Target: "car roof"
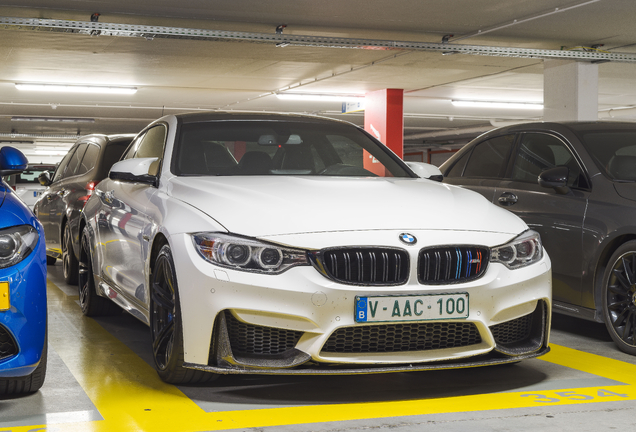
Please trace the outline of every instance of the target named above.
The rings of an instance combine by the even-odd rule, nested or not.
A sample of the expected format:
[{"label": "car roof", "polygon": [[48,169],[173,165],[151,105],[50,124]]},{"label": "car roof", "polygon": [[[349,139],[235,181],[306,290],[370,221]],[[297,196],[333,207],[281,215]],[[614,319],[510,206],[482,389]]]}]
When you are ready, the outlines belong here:
[{"label": "car roof", "polygon": [[289,113],[263,112],[249,112],[211,111],[206,112],[199,112],[176,114],[175,117],[183,123],[200,122],[210,121],[227,120],[237,121],[238,120],[283,121],[300,122],[340,124],[347,125],[351,125],[356,126],[351,123],[345,121],[334,119],[313,115]]}]

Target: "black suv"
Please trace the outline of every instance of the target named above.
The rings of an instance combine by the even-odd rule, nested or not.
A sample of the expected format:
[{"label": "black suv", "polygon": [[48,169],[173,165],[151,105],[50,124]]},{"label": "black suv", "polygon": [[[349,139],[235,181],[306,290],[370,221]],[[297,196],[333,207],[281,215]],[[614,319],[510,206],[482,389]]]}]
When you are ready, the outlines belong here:
[{"label": "black suv", "polygon": [[605,323],[612,338],[621,350],[636,356],[636,123],[601,122],[548,123],[515,125],[491,131],[473,140],[440,167],[446,183],[462,186],[479,192],[490,201],[517,214],[534,230],[538,231],[552,262],[553,290],[553,311]]},{"label": "black suv", "polygon": [[54,264],[56,260],[61,258],[63,263],[63,272],[66,282],[70,284],[77,284],[79,243],[79,216],[86,202],[99,182],[107,176],[111,166],[118,161],[134,137],[134,135],[106,135],[94,134],[82,137],[76,142],[59,164],[53,175],[46,171],[39,176],[40,183],[48,187],[34,206],[34,212],[44,227],[46,242],[47,264]]}]

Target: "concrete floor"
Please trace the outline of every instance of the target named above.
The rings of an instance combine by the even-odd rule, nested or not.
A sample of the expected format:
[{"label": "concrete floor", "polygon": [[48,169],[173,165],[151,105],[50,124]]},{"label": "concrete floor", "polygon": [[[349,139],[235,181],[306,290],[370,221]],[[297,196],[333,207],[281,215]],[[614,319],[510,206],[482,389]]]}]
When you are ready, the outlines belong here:
[{"label": "concrete floor", "polygon": [[78,303],[77,288],[64,284],[59,263],[49,268],[49,358],[47,378],[43,388],[35,394],[18,398],[0,398],[0,432],[55,431],[199,431],[226,430],[253,431],[390,431],[394,432],[427,431],[571,431],[636,430],[636,358],[622,353],[615,348],[603,325],[558,315],[554,316],[551,341],[552,352],[545,356],[513,365],[459,370],[341,377],[225,376],[206,386],[176,387],[161,382],[153,369],[148,328],[128,314],[97,319],[83,318]]}]

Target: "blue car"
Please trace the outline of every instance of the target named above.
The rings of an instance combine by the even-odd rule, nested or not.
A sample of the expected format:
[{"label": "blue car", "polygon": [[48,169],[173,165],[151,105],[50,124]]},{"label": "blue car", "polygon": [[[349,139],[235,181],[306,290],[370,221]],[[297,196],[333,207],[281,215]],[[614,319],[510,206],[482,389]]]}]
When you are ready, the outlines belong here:
[{"label": "blue car", "polygon": [[[47,344],[46,261],[44,236],[42,227],[29,208],[22,202],[5,182],[0,181],[0,395],[14,395],[35,392],[43,385],[46,372]],[[27,167],[27,159],[19,150],[7,146],[0,148],[0,177],[21,172]]]}]

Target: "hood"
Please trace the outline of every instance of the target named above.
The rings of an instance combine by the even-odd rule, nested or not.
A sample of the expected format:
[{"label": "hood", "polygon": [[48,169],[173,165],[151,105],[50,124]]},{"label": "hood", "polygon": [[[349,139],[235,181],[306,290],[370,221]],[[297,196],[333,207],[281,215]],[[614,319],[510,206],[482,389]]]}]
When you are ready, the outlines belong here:
[{"label": "hood", "polygon": [[243,176],[239,177],[176,177],[171,179],[168,186],[168,194],[191,205],[212,217],[230,232],[254,237],[317,232],[376,230],[455,230],[492,232],[516,234],[528,228],[520,218],[492,204],[475,192],[449,185],[422,179],[382,178],[352,178],[308,176]]}]

